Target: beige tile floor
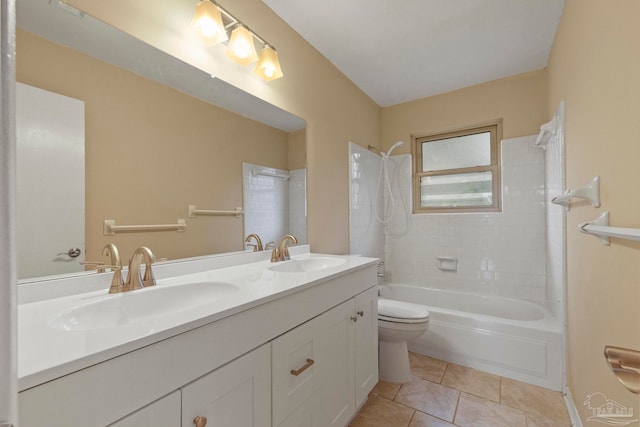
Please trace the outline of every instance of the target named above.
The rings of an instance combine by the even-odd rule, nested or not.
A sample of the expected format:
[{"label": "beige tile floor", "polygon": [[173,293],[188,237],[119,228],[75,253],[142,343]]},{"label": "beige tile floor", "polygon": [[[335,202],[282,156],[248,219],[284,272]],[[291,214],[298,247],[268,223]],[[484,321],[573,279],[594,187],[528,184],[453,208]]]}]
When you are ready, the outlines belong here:
[{"label": "beige tile floor", "polygon": [[371,393],[367,402],[351,423],[350,427],[559,427],[571,426],[561,393],[468,368],[417,354],[410,353],[410,361],[413,378],[411,382],[402,385],[380,381]]}]

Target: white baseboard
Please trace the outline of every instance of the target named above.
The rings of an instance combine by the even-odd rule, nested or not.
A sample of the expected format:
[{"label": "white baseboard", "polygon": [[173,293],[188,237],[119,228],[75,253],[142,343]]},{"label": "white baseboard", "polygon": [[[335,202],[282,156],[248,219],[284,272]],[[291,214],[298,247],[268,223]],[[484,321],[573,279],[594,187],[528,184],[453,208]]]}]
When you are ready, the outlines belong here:
[{"label": "white baseboard", "polygon": [[570,388],[566,387],[564,395],[565,404],[573,427],[583,427],[579,414],[569,389]]}]

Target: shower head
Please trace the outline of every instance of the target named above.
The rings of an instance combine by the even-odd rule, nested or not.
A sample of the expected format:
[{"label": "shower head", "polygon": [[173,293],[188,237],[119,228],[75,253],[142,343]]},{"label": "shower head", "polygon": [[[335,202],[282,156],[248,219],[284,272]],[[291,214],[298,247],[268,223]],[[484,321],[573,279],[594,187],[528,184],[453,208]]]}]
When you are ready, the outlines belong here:
[{"label": "shower head", "polygon": [[387,157],[389,157],[394,149],[398,147],[403,145],[405,143],[402,141],[398,141],[385,153],[381,153],[382,156],[386,158]]}]

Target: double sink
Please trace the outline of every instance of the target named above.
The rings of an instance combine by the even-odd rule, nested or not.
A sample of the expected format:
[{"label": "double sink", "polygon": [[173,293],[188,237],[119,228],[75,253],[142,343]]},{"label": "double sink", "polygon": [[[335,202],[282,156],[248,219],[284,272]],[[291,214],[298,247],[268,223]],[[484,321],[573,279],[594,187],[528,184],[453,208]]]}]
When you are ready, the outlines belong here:
[{"label": "double sink", "polygon": [[[122,327],[154,318],[196,309],[232,296],[240,291],[241,287],[236,283],[213,280],[191,281],[174,278],[170,284],[164,284],[160,280],[156,286],[123,293],[101,295],[88,301],[73,303],[49,316],[46,324],[53,329],[65,331],[88,331],[101,329]],[[318,272],[340,266],[346,262],[344,258],[324,256],[315,256],[274,263],[265,269],[270,274],[284,274],[291,275]]]}]

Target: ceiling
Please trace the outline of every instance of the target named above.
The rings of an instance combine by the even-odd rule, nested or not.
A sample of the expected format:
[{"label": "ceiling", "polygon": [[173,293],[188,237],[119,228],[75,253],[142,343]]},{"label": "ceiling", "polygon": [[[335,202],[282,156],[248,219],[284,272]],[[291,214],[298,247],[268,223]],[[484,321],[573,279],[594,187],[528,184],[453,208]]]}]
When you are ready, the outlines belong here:
[{"label": "ceiling", "polygon": [[313,1],[291,0],[263,0],[266,4],[376,102],[384,107],[446,92],[497,79],[540,69],[546,65],[565,0],[333,0]]}]

